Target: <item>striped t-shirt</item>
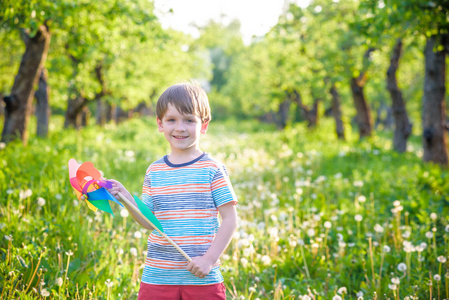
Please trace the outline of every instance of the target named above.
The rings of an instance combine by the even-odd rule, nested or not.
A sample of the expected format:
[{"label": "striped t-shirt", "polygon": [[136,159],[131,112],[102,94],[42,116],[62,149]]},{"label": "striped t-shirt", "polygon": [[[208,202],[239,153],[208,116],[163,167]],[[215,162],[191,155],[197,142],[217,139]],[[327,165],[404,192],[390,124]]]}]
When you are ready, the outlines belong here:
[{"label": "striped t-shirt", "polygon": [[[237,203],[237,198],[230,182],[224,165],[212,158],[204,152],[201,156],[190,162],[176,165],[171,163],[166,156],[152,163],[147,170],[143,186],[143,201],[154,213],[160,222],[166,234],[176,243],[191,257],[201,256],[205,254],[215,237],[219,228],[218,207],[229,202]],[[195,276],[186,270],[187,262],[185,258],[154,229],[148,239],[148,252],[142,277],[142,282],[149,284],[180,285],[208,285],[224,282],[221,274],[217,263],[206,277],[201,279]]]}]

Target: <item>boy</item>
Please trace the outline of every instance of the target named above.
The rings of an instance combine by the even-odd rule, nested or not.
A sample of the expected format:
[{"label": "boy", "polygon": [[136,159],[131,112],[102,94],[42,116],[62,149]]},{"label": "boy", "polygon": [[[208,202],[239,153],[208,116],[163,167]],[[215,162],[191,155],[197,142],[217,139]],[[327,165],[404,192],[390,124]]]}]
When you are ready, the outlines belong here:
[{"label": "boy", "polygon": [[[165,232],[193,259],[190,263],[154,230],[148,238],[148,251],[139,292],[138,300],[157,299],[175,300],[180,299],[199,299],[203,300],[226,299],[225,289],[219,267],[219,258],[230,242],[237,226],[236,197],[223,165],[200,150],[200,135],[206,133],[211,117],[207,95],[200,86],[184,83],[171,86],[158,99],[156,110],[158,128],[164,135],[170,146],[171,153],[151,164],[147,170],[143,186],[143,201],[154,213],[161,223]],[[109,190],[115,197],[119,191],[135,205],[132,195],[117,181],[113,180],[113,187]],[[129,210],[132,216],[143,226],[152,230],[150,225]],[[220,226],[218,219],[218,212],[223,220]]]}]

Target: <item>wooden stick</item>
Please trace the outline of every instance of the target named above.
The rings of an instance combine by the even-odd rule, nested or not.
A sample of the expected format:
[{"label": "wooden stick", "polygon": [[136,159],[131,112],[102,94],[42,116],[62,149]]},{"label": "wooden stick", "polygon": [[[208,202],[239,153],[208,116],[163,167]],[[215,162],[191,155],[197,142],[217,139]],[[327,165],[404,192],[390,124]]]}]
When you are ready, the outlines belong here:
[{"label": "wooden stick", "polygon": [[132,210],[146,221],[158,232],[172,245],[190,262],[192,261],[188,254],[185,253],[172,239],[163,232],[159,230],[156,226],[154,226],[152,222],[148,220],[148,218],[143,215],[141,211],[130,202],[124,195],[119,192],[118,191],[118,195],[122,201],[126,203]]}]

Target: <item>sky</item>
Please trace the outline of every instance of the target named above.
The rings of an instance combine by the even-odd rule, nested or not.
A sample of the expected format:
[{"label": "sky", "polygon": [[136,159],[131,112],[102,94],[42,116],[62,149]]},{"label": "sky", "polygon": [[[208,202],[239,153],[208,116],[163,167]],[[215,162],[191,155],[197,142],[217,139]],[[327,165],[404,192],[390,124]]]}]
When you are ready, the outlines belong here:
[{"label": "sky", "polygon": [[[189,34],[195,37],[199,36],[198,30],[192,25],[195,24],[201,26],[207,24],[210,19],[217,20],[221,18],[225,24],[234,19],[238,19],[241,24],[241,30],[244,41],[248,44],[253,36],[261,36],[268,32],[271,27],[275,25],[286,4],[285,0],[154,0],[156,14],[165,28],[169,27]],[[307,6],[310,0],[286,0],[292,2],[294,2],[303,7]],[[168,13],[171,8],[174,13]]]}]

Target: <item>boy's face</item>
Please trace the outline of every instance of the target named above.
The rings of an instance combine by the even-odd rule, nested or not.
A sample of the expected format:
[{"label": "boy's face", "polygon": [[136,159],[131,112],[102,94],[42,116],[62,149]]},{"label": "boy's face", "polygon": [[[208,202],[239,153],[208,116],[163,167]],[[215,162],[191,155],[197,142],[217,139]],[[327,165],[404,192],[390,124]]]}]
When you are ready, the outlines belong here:
[{"label": "boy's face", "polygon": [[200,118],[198,116],[191,114],[181,114],[174,105],[169,104],[166,112],[162,119],[157,118],[158,127],[160,132],[163,132],[165,137],[169,143],[173,152],[177,152],[181,151],[186,153],[190,153],[194,154],[195,151],[199,150],[199,143],[200,135],[206,133],[208,125],[208,122],[202,123]]}]

